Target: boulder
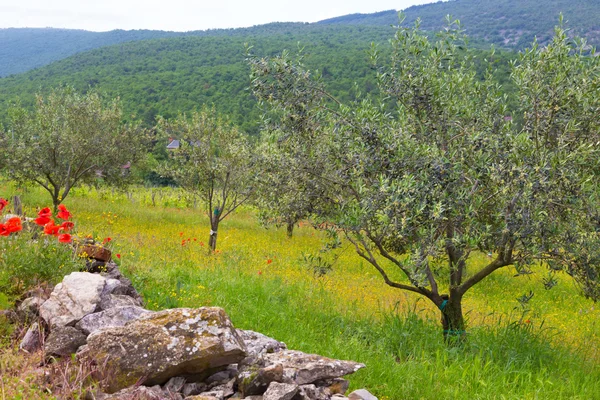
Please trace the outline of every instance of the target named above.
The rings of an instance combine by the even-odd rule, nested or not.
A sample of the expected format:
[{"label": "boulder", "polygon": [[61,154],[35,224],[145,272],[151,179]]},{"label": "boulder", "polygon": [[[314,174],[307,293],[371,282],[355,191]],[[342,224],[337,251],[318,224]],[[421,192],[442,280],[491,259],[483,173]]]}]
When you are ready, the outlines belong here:
[{"label": "boulder", "polygon": [[250,367],[240,372],[237,378],[238,388],[243,396],[256,395],[262,395],[267,389],[272,382],[283,382],[283,374],[284,370],[282,364],[275,364],[262,368]]},{"label": "boulder", "polygon": [[274,382],[269,385],[267,390],[263,396],[263,400],[291,400],[295,396],[298,391],[298,385],[294,384],[290,384]]},{"label": "boulder", "polygon": [[67,357],[76,352],[79,347],[83,346],[86,342],[86,335],[74,327],[66,326],[61,327],[56,327],[52,329],[49,335],[46,339],[44,347],[47,356],[52,356]]},{"label": "boulder", "polygon": [[139,299],[135,299],[131,297],[126,295],[121,295],[109,294],[101,297],[100,305],[99,306],[101,310],[106,310],[117,307],[124,307],[128,306],[139,307],[143,304]]},{"label": "boulder", "polygon": [[260,333],[249,330],[245,330],[237,329],[238,333],[246,345],[247,351],[249,357],[256,357],[264,354],[277,352],[288,349],[287,348],[286,344],[264,335]]},{"label": "boulder", "polygon": [[83,272],[73,272],[65,277],[62,282],[55,287],[51,294],[49,299],[42,304],[40,308],[40,315],[50,327],[60,327],[73,325],[83,317],[94,312],[101,299],[101,294],[105,285],[106,279],[100,275]]},{"label": "boulder", "polygon": [[284,371],[283,383],[295,383],[299,385],[308,384],[323,380],[342,377],[346,375],[351,374],[366,366],[363,364],[352,361],[337,360],[313,354],[307,354],[299,351],[289,350],[285,350],[280,352],[269,354],[265,354],[263,357],[267,365],[282,364]]},{"label": "boulder", "polygon": [[359,389],[349,394],[348,397],[349,400],[378,400],[377,398],[365,389]]},{"label": "boulder", "polygon": [[100,273],[108,280],[115,280],[119,281],[119,284],[112,287],[115,283],[111,283],[111,287],[103,294],[107,294],[124,295],[129,296],[139,301],[141,306],[143,304],[141,296],[139,294],[133,286],[131,281],[127,278],[122,275],[117,265],[113,262],[109,262],[104,266],[104,270]]},{"label": "boulder", "polygon": [[118,378],[108,384],[106,390],[112,393],[133,384],[142,379],[146,385],[164,384],[169,378],[176,376],[188,377],[201,375],[210,369],[236,363],[245,357],[245,347],[225,312],[219,308],[204,307],[197,309],[172,309],[143,315],[124,326],[99,330],[88,337],[86,349],[80,353],[80,357],[94,359],[101,363],[106,362],[108,367]]},{"label": "boulder", "polygon": [[19,349],[24,351],[28,353],[32,353],[42,348],[43,339],[44,333],[37,322],[31,325],[26,333],[24,337],[19,345]]},{"label": "boulder", "polygon": [[103,311],[97,313],[89,314],[82,318],[75,326],[87,335],[98,331],[99,329],[117,327],[123,326],[129,322],[134,320],[145,314],[151,313],[152,312],[135,306],[127,306],[123,307],[116,307]]}]

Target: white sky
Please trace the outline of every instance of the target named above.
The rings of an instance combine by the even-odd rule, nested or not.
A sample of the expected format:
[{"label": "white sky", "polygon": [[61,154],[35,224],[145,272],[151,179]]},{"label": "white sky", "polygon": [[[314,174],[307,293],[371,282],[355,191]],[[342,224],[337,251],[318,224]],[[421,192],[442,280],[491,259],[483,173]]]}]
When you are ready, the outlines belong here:
[{"label": "white sky", "polygon": [[432,3],[438,0],[303,0],[284,1],[270,0],[133,0],[0,0],[0,28],[17,27],[48,27],[105,31],[116,29],[147,29],[181,31],[245,27],[278,21],[283,22],[296,21],[313,22],[328,18],[354,13],[369,13],[392,9],[401,10],[416,4]]}]

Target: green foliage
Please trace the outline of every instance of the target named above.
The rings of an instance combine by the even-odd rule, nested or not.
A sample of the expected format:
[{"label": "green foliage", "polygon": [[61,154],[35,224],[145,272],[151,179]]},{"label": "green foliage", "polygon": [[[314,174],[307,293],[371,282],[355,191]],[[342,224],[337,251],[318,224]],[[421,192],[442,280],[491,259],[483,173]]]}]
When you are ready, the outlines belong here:
[{"label": "green foliage", "polygon": [[60,84],[71,85],[83,93],[92,87],[110,97],[120,97],[123,103],[124,117],[128,120],[141,119],[146,126],[153,126],[157,115],[170,119],[181,113],[198,110],[202,105],[214,105],[221,114],[226,115],[245,132],[256,134],[260,123],[260,113],[252,96],[247,90],[249,70],[245,62],[245,43],[253,46],[255,54],[274,55],[283,48],[295,50],[300,45],[310,45],[306,59],[314,69],[318,67],[334,93],[344,99],[352,99],[351,88],[355,81],[375,90],[376,84],[374,71],[370,68],[366,54],[371,41],[382,42],[394,31],[389,27],[333,27],[298,24],[274,24],[243,32],[203,37],[189,37],[131,42],[83,53],[27,73],[0,79],[0,121],[6,120],[6,109],[19,98],[24,107],[32,109],[35,103],[34,94],[40,92],[45,93]]},{"label": "green foliage", "polygon": [[[392,60],[378,74],[381,98],[373,97],[351,103],[334,102],[317,75],[315,79],[299,60],[293,60],[286,54],[268,59],[251,58],[253,92],[270,109],[269,124],[277,139],[269,142],[273,152],[279,152],[282,159],[295,159],[294,173],[319,181],[330,190],[321,196],[323,217],[343,232],[361,257],[376,268],[388,286],[422,294],[442,310],[445,333],[463,333],[462,298],[468,290],[499,268],[545,262],[554,270],[568,271],[585,289],[585,294],[597,299],[600,239],[597,229],[599,202],[597,183],[600,163],[600,128],[596,117],[599,104],[600,60],[588,54],[582,42],[576,47],[560,27],[550,45],[543,49],[535,45],[514,66],[512,76],[520,92],[520,108],[515,115],[522,115],[523,123],[513,123],[509,116],[508,99],[495,79],[492,64],[482,78],[478,77],[473,54],[466,49],[465,37],[451,25],[432,42],[420,29],[399,28],[392,42]],[[479,251],[494,255],[487,265],[474,271],[470,266],[473,255]],[[299,191],[310,197],[310,188],[300,187]],[[376,63],[379,57],[375,49],[372,55]]]},{"label": "green foliage", "polygon": [[247,140],[238,129],[219,117],[213,109],[205,108],[200,111],[192,113],[189,118],[184,114],[172,120],[159,119],[157,128],[161,135],[179,140],[179,148],[170,150],[170,162],[163,163],[159,170],[160,174],[171,178],[181,187],[193,196],[199,198],[206,206],[206,210],[211,222],[210,247],[215,250],[218,227],[219,223],[250,198],[251,194],[250,178],[252,174],[252,160],[251,149]]},{"label": "green foliage", "polygon": [[[435,32],[445,27],[445,17],[450,15],[463,23],[470,37],[485,41],[503,48],[524,49],[536,38],[545,45],[552,39],[554,22],[562,12],[573,30],[573,34],[587,38],[589,42],[596,45],[600,43],[600,33],[597,22],[600,17],[597,1],[593,0],[455,0],[453,1],[440,1],[429,4],[413,6],[403,10],[407,23],[412,24],[420,19],[423,30]],[[319,24],[354,25],[397,25],[397,11],[391,10],[372,14],[353,14],[320,21]]]},{"label": "green foliage", "polygon": [[63,276],[78,269],[81,263],[75,255],[72,247],[58,242],[55,237],[43,237],[33,240],[28,232],[13,236],[0,238],[0,292],[8,295],[11,299],[20,295],[29,288],[45,282],[54,283],[61,280]]},{"label": "green foliage", "polygon": [[116,99],[107,104],[95,91],[81,96],[70,87],[59,87],[46,97],[38,96],[35,111],[31,112],[21,107],[10,109],[10,119],[6,130],[0,132],[0,154],[5,161],[8,174],[11,178],[23,183],[30,182],[40,185],[50,193],[55,208],[66,198],[73,187],[82,183],[92,183],[100,179],[99,174],[108,181],[122,182],[128,173],[121,167],[129,162],[134,164],[143,154],[145,137],[144,132],[134,125],[123,125],[120,105]]},{"label": "green foliage", "polygon": [[3,46],[0,50],[0,77],[16,74],[49,64],[77,53],[100,47],[126,42],[165,37],[182,36],[186,33],[143,30],[133,30],[129,31],[115,30],[108,32],[94,32],[79,30],[44,28],[39,29],[31,28],[11,28],[7,29],[0,29],[0,42]]}]

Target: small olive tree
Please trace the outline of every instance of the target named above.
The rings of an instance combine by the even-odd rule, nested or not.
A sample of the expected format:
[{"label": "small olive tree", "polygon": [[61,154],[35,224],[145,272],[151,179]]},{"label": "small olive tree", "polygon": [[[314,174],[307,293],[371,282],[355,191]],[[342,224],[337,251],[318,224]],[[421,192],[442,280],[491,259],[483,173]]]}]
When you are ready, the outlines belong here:
[{"label": "small olive tree", "polygon": [[[582,43],[575,45],[559,27],[552,43],[543,49],[534,44],[513,67],[512,77],[518,86],[521,107],[513,116],[522,116],[523,124],[515,123],[509,115],[507,96],[494,80],[491,66],[485,77],[478,77],[463,35],[457,29],[447,29],[433,42],[417,28],[399,28],[393,39],[390,65],[379,70],[380,97],[342,105],[331,100],[321,81],[286,54],[269,59],[250,58],[253,92],[270,110],[271,125],[281,127],[279,141],[292,143],[278,147],[290,158],[312,154],[321,160],[317,169],[297,161],[298,169],[329,185],[328,196],[323,197],[323,218],[337,228],[354,246],[358,254],[376,269],[387,285],[425,296],[441,310],[444,336],[463,336],[465,327],[461,301],[470,289],[498,269],[514,266],[522,273],[534,262],[542,262],[553,271],[566,271],[580,282],[587,296],[598,298],[598,270],[600,263],[599,209],[600,121],[597,117],[600,106],[600,59]],[[472,262],[477,251],[492,254],[489,263],[483,266]]]},{"label": "small olive tree", "polygon": [[253,171],[251,148],[245,136],[236,128],[217,116],[214,109],[204,108],[200,111],[192,113],[189,117],[185,115],[169,120],[160,118],[156,127],[162,136],[178,138],[180,145],[178,149],[170,150],[169,160],[161,165],[159,173],[164,176],[172,178],[176,183],[190,194],[199,198],[205,205],[210,221],[209,247],[214,251],[217,244],[217,233],[220,222],[228,216],[249,199],[252,193],[251,182]]},{"label": "small olive tree", "polygon": [[122,111],[117,99],[106,102],[96,93],[79,94],[69,87],[59,87],[46,96],[38,95],[35,110],[29,111],[20,107],[13,107],[9,112],[9,121],[6,129],[0,131],[0,152],[4,162],[7,175],[18,182],[26,182],[38,184],[51,195],[55,211],[59,204],[66,199],[72,188],[84,182],[91,183],[101,179],[118,184],[126,181],[128,170],[123,166],[137,162],[145,153],[146,133],[135,124],[126,125],[122,121]]}]

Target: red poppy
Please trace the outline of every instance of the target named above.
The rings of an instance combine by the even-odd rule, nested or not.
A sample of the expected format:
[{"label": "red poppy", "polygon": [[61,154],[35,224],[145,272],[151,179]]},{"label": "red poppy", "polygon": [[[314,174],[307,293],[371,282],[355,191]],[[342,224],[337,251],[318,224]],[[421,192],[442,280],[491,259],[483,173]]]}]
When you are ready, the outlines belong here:
[{"label": "red poppy", "polygon": [[7,200],[3,198],[0,198],[0,212],[9,204]]},{"label": "red poppy", "polygon": [[44,226],[44,233],[48,235],[53,235],[57,236],[61,228],[60,224],[59,226],[53,224],[55,223],[52,221],[51,221]]},{"label": "red poppy", "polygon": [[266,260],[267,264],[271,264],[273,260],[272,259],[268,259]]},{"label": "red poppy", "polygon": [[13,217],[9,219],[8,218],[7,224],[6,222],[5,228],[8,232],[12,233],[21,231],[22,229],[22,223],[20,217]]},{"label": "red poppy", "polygon": [[52,221],[50,217],[46,216],[40,216],[34,220],[35,223],[40,226],[43,226],[47,224]]},{"label": "red poppy", "polygon": [[262,275],[262,271],[260,269],[258,272],[258,275]]},{"label": "red poppy", "polygon": [[121,254],[119,253],[117,253],[116,256],[119,260],[121,258]]},{"label": "red poppy", "polygon": [[103,244],[105,244],[109,243],[112,239],[109,237],[108,237],[103,240]]},{"label": "red poppy", "polygon": [[71,235],[67,233],[62,234],[58,235],[58,241],[62,243],[70,243],[71,241]]},{"label": "red poppy", "polygon": [[65,220],[67,220],[71,218],[71,214],[63,204],[62,204],[58,206],[59,211],[60,210],[57,215],[58,218]]},{"label": "red poppy", "polygon": [[9,236],[10,234],[11,233],[7,230],[5,225],[4,224],[0,224],[0,236]]},{"label": "red poppy", "polygon": [[74,223],[69,221],[64,221],[60,226],[60,230],[61,230],[66,233],[67,232],[68,232],[74,227]]},{"label": "red poppy", "polygon": [[38,212],[38,216],[43,217],[51,217],[52,215],[51,209],[49,207],[45,207]]}]

